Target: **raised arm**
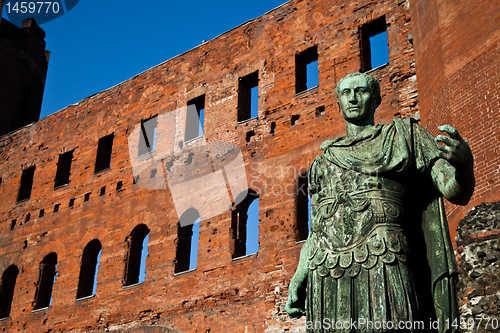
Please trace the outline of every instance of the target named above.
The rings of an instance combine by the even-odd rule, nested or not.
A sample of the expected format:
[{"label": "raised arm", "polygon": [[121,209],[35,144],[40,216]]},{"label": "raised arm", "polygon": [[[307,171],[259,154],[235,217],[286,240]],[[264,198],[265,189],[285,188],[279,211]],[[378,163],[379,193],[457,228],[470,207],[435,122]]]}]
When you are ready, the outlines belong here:
[{"label": "raised arm", "polygon": [[475,182],[473,167],[473,157],[470,149],[468,145],[459,134],[457,130],[449,125],[438,126],[439,131],[446,132],[450,136],[438,135],[435,140],[445,144],[438,146],[440,153],[440,158],[434,165],[431,172],[434,185],[436,188],[446,199],[455,204],[466,205],[470,199],[474,190]]}]

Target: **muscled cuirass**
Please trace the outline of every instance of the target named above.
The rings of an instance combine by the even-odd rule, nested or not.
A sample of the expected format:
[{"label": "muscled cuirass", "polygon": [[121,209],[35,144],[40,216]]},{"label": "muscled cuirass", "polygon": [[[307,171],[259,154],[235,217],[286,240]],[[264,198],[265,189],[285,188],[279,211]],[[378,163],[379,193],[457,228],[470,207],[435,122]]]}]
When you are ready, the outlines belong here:
[{"label": "muscled cuirass", "polygon": [[353,277],[357,275],[361,268],[369,269],[375,266],[379,260],[388,264],[393,263],[397,260],[404,262],[408,251],[408,244],[403,230],[404,214],[403,204],[406,188],[396,180],[387,178],[377,175],[370,175],[346,169],[330,164],[327,168],[323,169],[324,175],[318,175],[318,183],[317,193],[313,194],[309,262],[309,268],[313,270],[317,269],[321,276],[330,275],[335,278],[339,278],[345,274]]}]

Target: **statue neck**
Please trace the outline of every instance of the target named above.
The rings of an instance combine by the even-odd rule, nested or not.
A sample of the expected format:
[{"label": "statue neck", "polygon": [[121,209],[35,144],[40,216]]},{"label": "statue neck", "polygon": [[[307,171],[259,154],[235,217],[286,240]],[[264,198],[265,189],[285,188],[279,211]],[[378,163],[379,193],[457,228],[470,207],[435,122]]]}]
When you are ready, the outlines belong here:
[{"label": "statue neck", "polygon": [[357,136],[360,132],[369,127],[374,126],[374,119],[372,118],[359,123],[353,123],[346,120],[345,122],[346,126],[346,133],[347,137],[353,137]]}]

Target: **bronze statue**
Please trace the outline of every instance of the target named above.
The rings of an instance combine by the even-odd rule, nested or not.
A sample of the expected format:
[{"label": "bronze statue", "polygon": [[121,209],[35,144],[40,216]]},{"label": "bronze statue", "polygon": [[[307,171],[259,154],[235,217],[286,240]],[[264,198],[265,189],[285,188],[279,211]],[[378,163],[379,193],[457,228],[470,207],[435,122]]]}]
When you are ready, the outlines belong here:
[{"label": "bronze statue", "polygon": [[437,128],[450,136],[439,135],[436,139],[413,119],[395,119],[389,124],[374,124],[374,112],[381,102],[379,83],[368,74],[352,73],[340,80],[336,88],[337,102],[346,125],[346,136],[324,142],[320,147],[324,151],[313,160],[308,175],[308,189],[312,199],[310,235],[301,250],[299,265],[291,281],[285,309],[293,319],[305,314],[307,332],[371,332],[428,331],[455,332],[454,320],[458,318],[456,283],[457,268],[451,244],[442,197],[456,204],[467,204],[474,190],[473,159],[470,149],[456,129],[447,124]]}]

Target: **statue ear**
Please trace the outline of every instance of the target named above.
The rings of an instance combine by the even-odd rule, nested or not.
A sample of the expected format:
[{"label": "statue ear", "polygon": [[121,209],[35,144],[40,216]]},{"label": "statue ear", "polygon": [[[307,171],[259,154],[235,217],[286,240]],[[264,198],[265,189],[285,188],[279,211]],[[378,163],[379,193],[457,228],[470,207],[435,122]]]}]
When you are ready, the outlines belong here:
[{"label": "statue ear", "polygon": [[375,105],[375,109],[379,107],[378,106],[381,104],[381,100],[382,100],[380,96],[377,96],[377,97],[374,102]]}]

